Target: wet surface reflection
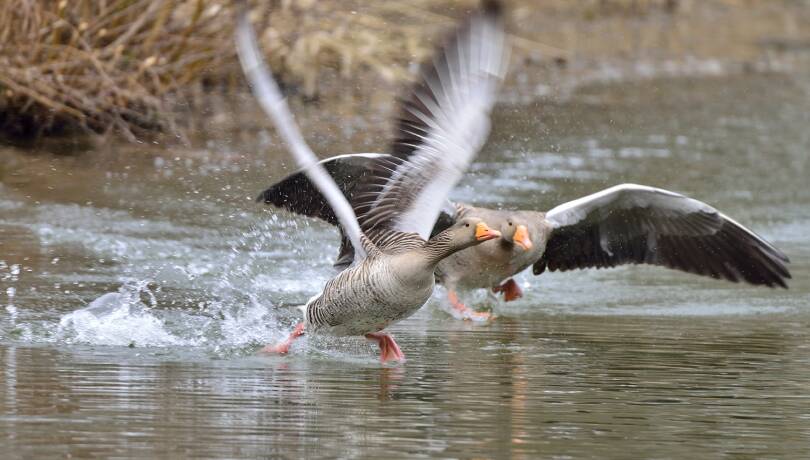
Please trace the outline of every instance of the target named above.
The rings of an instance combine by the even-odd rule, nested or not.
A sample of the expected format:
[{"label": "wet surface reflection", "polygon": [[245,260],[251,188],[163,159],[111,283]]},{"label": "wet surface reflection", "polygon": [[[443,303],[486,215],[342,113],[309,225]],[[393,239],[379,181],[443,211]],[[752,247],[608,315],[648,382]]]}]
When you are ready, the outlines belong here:
[{"label": "wet surface reflection", "polygon": [[[296,320],[296,308],[323,285],[337,250],[334,231],[324,225],[263,209],[251,200],[260,189],[284,175],[283,152],[275,145],[263,145],[269,157],[235,153],[173,152],[154,147],[105,155],[31,155],[16,149],[0,148],[0,365],[0,440],[5,458],[78,457],[426,457],[575,458],[802,457],[810,443],[810,304],[810,205],[810,190],[806,185],[810,132],[810,86],[804,79],[780,75],[751,75],[708,79],[657,80],[583,88],[569,100],[501,107],[496,115],[492,139],[454,198],[480,204],[543,209],[621,182],[636,182],[684,192],[711,204],[771,240],[792,258],[790,291],[753,288],[643,266],[518,277],[526,295],[517,302],[493,306],[500,319],[487,327],[456,322],[443,312],[441,290],[425,309],[391,329],[409,360],[400,367],[380,367],[373,345],[362,340],[305,338],[287,357],[256,356],[256,348],[283,335]],[[486,293],[466,293],[470,305],[491,304]],[[340,135],[325,133],[317,145],[339,145]]]}]

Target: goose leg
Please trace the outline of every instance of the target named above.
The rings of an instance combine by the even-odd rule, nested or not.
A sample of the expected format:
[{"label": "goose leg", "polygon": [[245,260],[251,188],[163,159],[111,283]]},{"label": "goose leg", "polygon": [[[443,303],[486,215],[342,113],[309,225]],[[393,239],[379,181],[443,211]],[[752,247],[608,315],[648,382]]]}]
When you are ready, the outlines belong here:
[{"label": "goose leg", "polygon": [[397,361],[404,362],[406,358],[404,354],[391,336],[384,333],[372,333],[364,335],[366,338],[377,342],[381,352],[380,359],[382,363],[386,363],[388,361]]},{"label": "goose leg", "polygon": [[521,298],[524,294],[519,286],[514,280],[513,277],[506,281],[506,282],[499,286],[492,288],[493,293],[504,293],[504,301],[508,302],[514,300]]},{"label": "goose leg", "polygon": [[287,339],[274,345],[268,345],[261,349],[261,352],[269,353],[284,354],[288,353],[293,341],[300,336],[304,334],[304,323],[302,322],[297,325],[291,333]]},{"label": "goose leg", "polygon": [[478,321],[482,322],[494,319],[494,315],[486,312],[478,312],[469,308],[460,301],[455,291],[453,290],[448,290],[448,298],[454,310],[459,313],[460,317],[465,320]]}]

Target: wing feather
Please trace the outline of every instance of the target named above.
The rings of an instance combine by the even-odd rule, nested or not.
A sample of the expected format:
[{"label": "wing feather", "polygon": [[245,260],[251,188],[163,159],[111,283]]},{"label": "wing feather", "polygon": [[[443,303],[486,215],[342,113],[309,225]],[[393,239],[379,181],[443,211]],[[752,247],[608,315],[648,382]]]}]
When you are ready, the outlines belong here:
[{"label": "wing feather", "polygon": [[239,15],[236,33],[236,45],[243,71],[250,82],[254,93],[263,109],[272,120],[291,152],[296,162],[326,198],[349,239],[360,257],[365,257],[365,252],[361,243],[362,232],[352,207],[339,188],[320,163],[304,139],[275,81],[266,66],[259,50],[254,32],[248,18],[246,5],[242,5]]},{"label": "wing feather", "polygon": [[372,192],[358,194],[353,203],[363,229],[386,228],[399,231],[417,233],[423,238],[428,238],[452,188],[460,179],[470,162],[483,145],[489,133],[489,115],[495,102],[497,90],[505,74],[508,55],[506,39],[499,5],[495,2],[485,2],[484,9],[472,16],[421,70],[420,80],[400,102],[400,113],[397,123],[397,134],[391,149],[392,157],[378,163],[373,173],[365,178],[364,187]]},{"label": "wing feather", "polygon": [[[303,170],[299,170],[270,186],[257,197],[256,201],[282,208],[294,213],[311,217],[319,218],[333,225],[338,225],[337,217],[331,207],[317,187],[312,183]],[[351,201],[356,189],[357,184],[363,175],[371,172],[371,160],[383,157],[388,154],[368,153],[340,155],[324,159],[320,163],[337,184],[343,194]]]},{"label": "wing feather", "polygon": [[631,184],[622,184],[559,206],[546,213],[546,219],[553,227],[544,255],[534,265],[534,274],[541,274],[545,269],[562,271],[592,267],[612,267],[624,264],[648,264],[664,266],[682,271],[736,282],[742,280],[750,284],[787,287],[786,280],[791,278],[788,268],[789,259],[779,250],[756,234],[707,204],[670,191]]}]

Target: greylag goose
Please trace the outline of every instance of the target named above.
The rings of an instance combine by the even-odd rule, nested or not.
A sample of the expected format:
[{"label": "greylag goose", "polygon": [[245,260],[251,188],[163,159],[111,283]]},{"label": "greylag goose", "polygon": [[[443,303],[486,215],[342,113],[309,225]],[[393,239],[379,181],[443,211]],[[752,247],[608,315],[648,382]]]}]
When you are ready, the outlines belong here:
[{"label": "greylag goose", "polygon": [[[488,314],[471,311],[458,300],[456,289],[491,288],[495,292],[503,292],[507,301],[520,297],[523,293],[511,277],[532,265],[535,276],[547,270],[564,271],[576,269],[613,267],[625,264],[649,264],[734,282],[742,281],[755,285],[787,288],[786,280],[792,278],[787,268],[788,257],[764,239],[706,203],[664,189],[632,184],[621,184],[558,206],[547,212],[495,210],[464,205],[446,206],[437,221],[432,232],[438,232],[462,218],[478,217],[501,231],[503,237],[448,256],[437,265],[436,276],[447,287],[449,301],[467,319],[489,319]],[[294,173],[263,192],[256,199],[299,214],[316,217],[336,225],[333,215],[323,208],[323,199],[301,173]],[[385,154],[368,154],[334,156],[321,162],[338,183],[342,192],[351,198],[356,192],[356,182],[366,174],[371,161]],[[344,236],[338,264],[351,263],[351,244]]]},{"label": "greylag goose", "polygon": [[353,208],[304,141],[278,88],[260,56],[252,29],[244,12],[237,30],[237,47],[243,68],[261,105],[270,117],[308,179],[326,200],[336,223],[340,224],[353,247],[354,264],[327,282],[323,290],[305,304],[305,319],[284,342],[265,347],[264,351],[286,353],[294,339],[304,333],[326,333],[336,335],[361,335],[378,343],[382,361],[403,360],[404,356],[393,339],[381,331],[391,324],[408,317],[427,301],[434,288],[434,271],[441,260],[455,252],[501,235],[476,217],[457,219],[445,229],[431,236],[431,230],[449,193],[484,142],[489,132],[489,114],[495,102],[496,91],[505,74],[507,47],[499,4],[485,1],[483,10],[471,16],[467,22],[421,71],[420,79],[401,103],[397,140],[392,144],[393,155],[378,159],[359,184]]}]

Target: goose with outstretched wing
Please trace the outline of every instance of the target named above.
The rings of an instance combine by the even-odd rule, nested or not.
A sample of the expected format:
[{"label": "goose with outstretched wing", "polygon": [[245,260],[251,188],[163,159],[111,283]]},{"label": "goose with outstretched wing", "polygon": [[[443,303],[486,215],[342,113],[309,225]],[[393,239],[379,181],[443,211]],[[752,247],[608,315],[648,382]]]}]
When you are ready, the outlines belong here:
[{"label": "goose with outstretched wing", "polygon": [[686,272],[734,282],[742,281],[755,285],[787,288],[786,280],[792,278],[786,265],[789,261],[788,257],[761,237],[706,203],[664,189],[632,184],[623,184],[555,207],[544,215],[545,226],[549,228],[549,236],[542,255],[533,265],[533,271],[537,276],[547,269],[563,271],[575,269],[612,267],[625,264],[648,264],[662,266]]},{"label": "goose with outstretched wing", "polygon": [[278,88],[260,56],[252,29],[244,12],[237,29],[237,46],[243,67],[256,95],[307,177],[329,204],[331,211],[311,202],[308,212],[339,223],[354,249],[354,264],[327,282],[323,290],[305,305],[305,319],[284,342],[266,347],[264,351],[286,353],[294,339],[304,333],[327,333],[335,335],[362,335],[380,344],[382,362],[405,359],[392,337],[379,331],[393,323],[409,316],[425,303],[433,292],[435,268],[440,261],[455,252],[501,236],[476,217],[457,219],[448,227],[431,237],[431,231],[450,190],[458,181],[488,135],[490,113],[506,69],[507,47],[499,3],[487,0],[481,10],[473,14],[422,69],[420,79],[402,101],[399,123],[400,136],[390,157],[369,158],[373,162],[356,185],[355,213],[338,186],[305,143]]},{"label": "goose with outstretched wing", "polygon": [[[506,301],[517,299],[523,294],[512,276],[533,265],[534,274],[539,275],[546,270],[563,271],[576,269],[613,267],[626,264],[649,264],[714,278],[772,287],[786,287],[791,276],[787,267],[788,257],[761,237],[707,204],[680,194],[657,188],[632,184],[621,184],[558,206],[546,213],[526,210],[496,210],[460,204],[441,213],[433,229],[434,235],[460,219],[473,217],[482,219],[501,232],[502,237],[453,254],[440,262],[436,271],[437,279],[447,287],[450,301],[459,316],[474,320],[490,320],[488,313],[471,311],[458,299],[457,289],[487,288],[503,294]],[[368,173],[372,160],[377,161],[384,154],[363,154],[363,157],[348,155],[322,160],[350,199],[357,192],[356,179]],[[306,180],[299,171],[264,191],[258,200],[301,214],[329,219],[309,212],[295,194],[290,193],[290,184]],[[338,264],[351,263],[351,243],[344,238]],[[320,194],[308,195],[312,203],[324,202]]]}]

